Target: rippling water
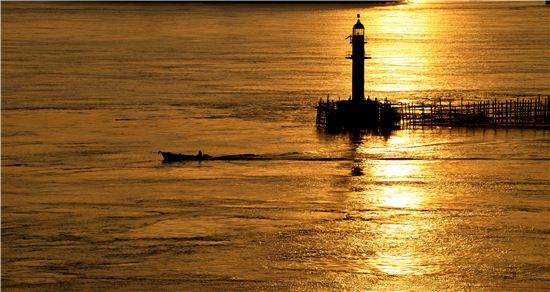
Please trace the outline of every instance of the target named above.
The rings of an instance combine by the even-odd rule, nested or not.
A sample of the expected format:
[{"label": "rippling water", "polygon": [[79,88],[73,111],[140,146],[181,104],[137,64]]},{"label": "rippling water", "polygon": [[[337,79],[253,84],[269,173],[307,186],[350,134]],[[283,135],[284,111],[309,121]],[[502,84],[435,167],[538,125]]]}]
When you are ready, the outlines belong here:
[{"label": "rippling water", "polygon": [[[550,94],[550,8],[538,2],[484,3],[414,3],[378,6],[362,4],[39,3],[3,2],[2,11],[2,288],[72,289],[181,290],[455,290],[550,289],[550,150],[549,131],[435,128],[396,131],[386,138],[366,133],[328,135],[314,128],[314,105],[321,96],[349,97],[351,65],[344,57],[349,45],[345,40],[359,12],[368,36],[367,52],[374,57],[366,62],[366,94],[394,100],[506,98]],[[195,153],[199,149],[213,156],[253,153],[262,159],[228,160],[163,164],[157,150]]]}]

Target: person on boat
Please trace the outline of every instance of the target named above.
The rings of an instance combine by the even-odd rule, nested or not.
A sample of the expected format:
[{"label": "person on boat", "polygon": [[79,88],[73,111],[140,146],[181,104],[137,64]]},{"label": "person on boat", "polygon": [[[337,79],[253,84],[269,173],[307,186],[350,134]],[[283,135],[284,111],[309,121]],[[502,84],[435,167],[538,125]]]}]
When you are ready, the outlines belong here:
[{"label": "person on boat", "polygon": [[198,157],[201,158],[203,157],[203,154],[201,150],[199,150],[198,153]]}]

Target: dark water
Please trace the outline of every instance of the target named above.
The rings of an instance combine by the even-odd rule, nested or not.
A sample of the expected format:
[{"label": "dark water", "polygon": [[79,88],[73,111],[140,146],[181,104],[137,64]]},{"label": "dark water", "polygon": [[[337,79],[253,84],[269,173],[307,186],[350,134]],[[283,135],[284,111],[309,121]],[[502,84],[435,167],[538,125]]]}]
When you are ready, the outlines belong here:
[{"label": "dark water", "polygon": [[[314,105],[320,97],[349,97],[351,65],[344,57],[350,46],[345,40],[359,12],[368,37],[365,85],[368,95],[395,100],[507,98],[550,94],[550,8],[539,2],[471,3],[416,3],[376,6],[361,4],[86,3],[6,2],[2,4],[2,285],[4,289],[175,290],[541,290],[550,288],[550,132],[523,130],[424,129],[396,131],[389,138],[372,135],[327,135],[314,128]],[[193,153],[200,149],[214,156],[253,154],[239,159],[163,164],[157,150]]]}]

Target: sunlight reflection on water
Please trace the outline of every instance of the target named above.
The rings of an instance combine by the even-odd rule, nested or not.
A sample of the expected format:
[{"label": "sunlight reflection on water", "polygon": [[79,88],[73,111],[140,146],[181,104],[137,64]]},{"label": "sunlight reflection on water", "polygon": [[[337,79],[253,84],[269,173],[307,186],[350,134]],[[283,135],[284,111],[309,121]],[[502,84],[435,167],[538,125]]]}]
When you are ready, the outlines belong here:
[{"label": "sunlight reflection on water", "polygon": [[423,202],[422,195],[418,192],[412,187],[408,186],[385,186],[381,188],[380,198],[378,198],[379,202],[379,206],[385,207],[402,208],[416,208],[420,207]]},{"label": "sunlight reflection on water", "polygon": [[[343,57],[350,44],[344,40],[358,12],[365,18],[369,58],[365,68],[367,96],[418,102],[430,97],[465,98],[486,94],[510,96],[548,92],[548,8],[541,3],[467,3],[416,5],[313,4],[100,3],[5,2],[2,8],[2,284],[6,289],[69,290],[126,290],[249,291],[338,291],[379,290],[383,291],[502,290],[547,288],[549,231],[548,226],[549,146],[548,131],[435,128],[397,131],[384,137],[371,133],[328,135],[314,129],[315,103],[327,94],[349,96],[351,65]],[[266,155],[273,160],[183,162],[163,165],[156,151],[161,150],[195,153],[200,149],[214,156],[245,153]]]},{"label": "sunlight reflection on water", "polygon": [[375,267],[379,270],[386,274],[391,275],[411,275],[409,274],[421,275],[422,273],[416,270],[414,266],[418,265],[418,260],[412,256],[408,254],[377,254],[377,256],[372,262]]},{"label": "sunlight reflection on water", "polygon": [[420,176],[422,175],[421,171],[421,167],[418,163],[411,163],[410,161],[388,160],[377,160],[372,167],[372,174],[378,178],[384,181],[392,181],[405,179],[410,178],[411,175]]}]

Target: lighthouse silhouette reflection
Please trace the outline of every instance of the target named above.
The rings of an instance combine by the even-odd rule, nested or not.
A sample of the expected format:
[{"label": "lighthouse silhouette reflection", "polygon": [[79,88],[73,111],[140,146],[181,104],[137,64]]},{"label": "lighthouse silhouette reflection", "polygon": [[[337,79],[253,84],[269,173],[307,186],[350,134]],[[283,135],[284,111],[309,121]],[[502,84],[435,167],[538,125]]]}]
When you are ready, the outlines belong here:
[{"label": "lighthouse silhouette reflection", "polygon": [[365,59],[370,59],[365,53],[365,29],[360,20],[360,15],[357,13],[357,22],[353,25],[352,34],[345,39],[349,39],[353,51],[345,57],[352,60],[352,94],[349,100],[337,101],[330,100],[327,96],[326,100],[321,99],[317,107],[317,114],[316,121],[317,125],[333,131],[348,130],[346,129],[356,130],[367,129],[375,131],[387,132],[398,127],[399,121],[399,117],[395,109],[392,108],[390,103],[386,102],[381,102],[377,100],[365,99],[364,88],[364,73]]}]

